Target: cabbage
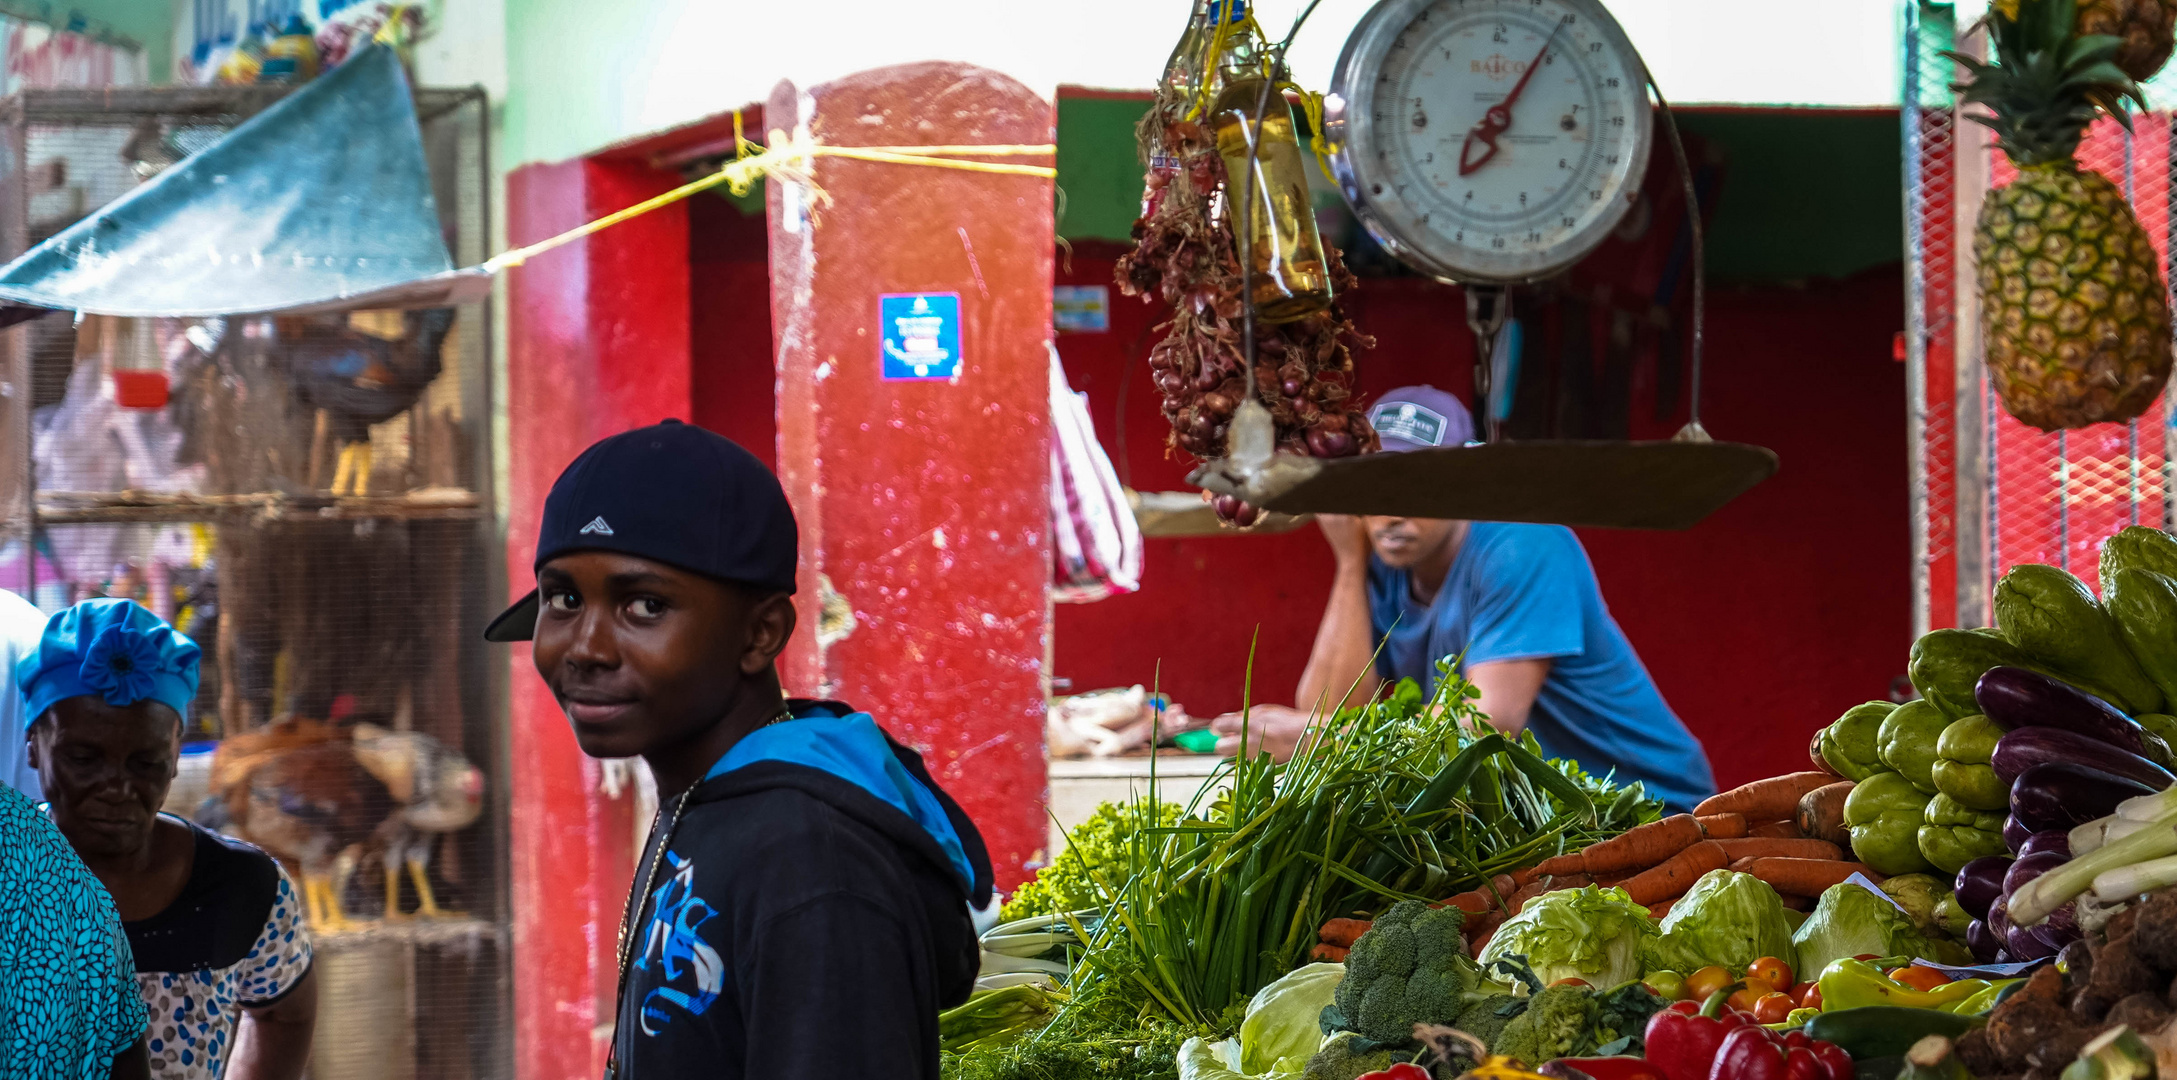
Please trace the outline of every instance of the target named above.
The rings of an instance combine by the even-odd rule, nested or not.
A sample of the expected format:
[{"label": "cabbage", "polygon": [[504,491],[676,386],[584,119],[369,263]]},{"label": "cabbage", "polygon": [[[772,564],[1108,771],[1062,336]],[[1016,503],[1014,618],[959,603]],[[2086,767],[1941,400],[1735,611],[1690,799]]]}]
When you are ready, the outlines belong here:
[{"label": "cabbage", "polygon": [[1335,991],[1345,972],[1343,964],[1313,963],[1295,970],[1257,992],[1248,1004],[1237,1039],[1207,1044],[1197,1037],[1186,1040],[1178,1055],[1180,1080],[1297,1080],[1325,1038],[1319,1019],[1324,1009],[1333,1003]]},{"label": "cabbage", "polygon": [[1666,969],[1686,974],[1714,964],[1740,971],[1764,956],[1790,960],[1794,955],[1793,935],[1780,897],[1770,886],[1751,875],[1718,869],[1701,877],[1662,921],[1659,937],[1648,942],[1642,953],[1647,970]]},{"label": "cabbage", "polygon": [[1601,990],[1641,977],[1640,958],[1643,942],[1658,933],[1646,908],[1634,902],[1622,888],[1589,887],[1551,891],[1529,901],[1521,911],[1500,926],[1478,960],[1486,975],[1496,960],[1523,955],[1529,967],[1545,985],[1565,978],[1578,978]]},{"label": "cabbage", "polygon": [[1812,982],[1834,960],[1868,954],[1885,957],[1911,956],[1947,964],[1970,964],[1969,953],[1955,942],[1921,933],[1909,916],[1883,895],[1848,881],[1826,889],[1794,938],[1799,977]]}]

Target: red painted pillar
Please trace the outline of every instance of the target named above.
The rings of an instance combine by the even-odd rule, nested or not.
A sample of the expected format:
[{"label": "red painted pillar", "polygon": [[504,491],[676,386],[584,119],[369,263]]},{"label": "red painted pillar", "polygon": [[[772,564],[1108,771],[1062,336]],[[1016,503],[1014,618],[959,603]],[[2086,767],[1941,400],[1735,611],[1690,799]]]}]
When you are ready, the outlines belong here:
[{"label": "red painted pillar", "polygon": [[[509,515],[506,544],[509,597],[533,588],[534,543],[543,501],[559,472],[592,442],[611,433],[690,413],[687,231],[685,207],[674,205],[542,256],[513,271],[508,288]],[[518,1080],[592,1080],[602,1071],[616,984],[616,937],[633,861],[632,792],[610,799],[600,791],[601,765],[584,756],[532,664],[527,645],[516,645],[509,658],[511,754],[510,877],[514,932],[515,1067]],[[679,177],[636,164],[590,160],[524,167],[508,177],[508,232],[514,245],[535,242],[668,189]]]},{"label": "red painted pillar", "polygon": [[[816,189],[773,179],[770,188],[773,318],[778,344],[780,470],[802,528],[801,626],[785,670],[794,692],[834,697],[868,711],[895,736],[919,749],[985,834],[1001,889],[1023,880],[1046,835],[1043,676],[1048,618],[1048,352],[1054,185],[1034,177],[822,158],[813,170]],[[782,82],[766,107],[767,127],[796,128],[829,145],[1044,144],[1054,140],[1053,106],[1013,79],[967,64],[925,63],[868,71],[803,91]],[[959,369],[950,377],[886,379],[881,354],[880,296],[957,294]],[[826,582],[840,599],[825,605]]]}]

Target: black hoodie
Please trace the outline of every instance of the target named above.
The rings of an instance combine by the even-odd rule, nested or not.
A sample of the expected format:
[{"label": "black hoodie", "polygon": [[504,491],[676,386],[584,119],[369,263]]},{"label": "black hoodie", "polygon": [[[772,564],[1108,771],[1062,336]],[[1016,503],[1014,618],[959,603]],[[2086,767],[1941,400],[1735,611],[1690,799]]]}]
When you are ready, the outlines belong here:
[{"label": "black hoodie", "polygon": [[[619,1080],[863,1076],[902,1080],[938,1078],[937,1013],[968,998],[979,967],[979,949],[968,912],[991,898],[991,870],[985,847],[972,822],[929,776],[920,757],[841,704],[794,701],[794,720],[758,732],[816,738],[815,751],[794,762],[755,749],[752,734],[688,792],[677,825],[655,829],[635,873],[652,881],[629,933],[629,958],[614,1044]],[[886,778],[906,797],[879,797]],[[932,820],[920,823],[903,805],[924,811]],[[660,814],[669,823],[675,810],[669,799]]]}]

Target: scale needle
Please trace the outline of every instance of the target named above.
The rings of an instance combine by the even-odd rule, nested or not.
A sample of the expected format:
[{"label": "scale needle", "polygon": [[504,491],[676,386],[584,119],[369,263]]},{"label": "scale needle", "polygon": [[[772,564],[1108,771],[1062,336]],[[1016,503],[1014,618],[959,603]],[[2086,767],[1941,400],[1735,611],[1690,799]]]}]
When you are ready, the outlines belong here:
[{"label": "scale needle", "polygon": [[[1498,151],[1496,138],[1509,129],[1512,121],[1511,108],[1518,100],[1529,81],[1541,66],[1563,25],[1560,20],[1546,38],[1542,48],[1503,101],[1489,108],[1482,119],[1466,136],[1462,145],[1459,173],[1463,177],[1477,170],[1494,158]],[[1477,143],[1484,148],[1478,157],[1473,155]]]}]

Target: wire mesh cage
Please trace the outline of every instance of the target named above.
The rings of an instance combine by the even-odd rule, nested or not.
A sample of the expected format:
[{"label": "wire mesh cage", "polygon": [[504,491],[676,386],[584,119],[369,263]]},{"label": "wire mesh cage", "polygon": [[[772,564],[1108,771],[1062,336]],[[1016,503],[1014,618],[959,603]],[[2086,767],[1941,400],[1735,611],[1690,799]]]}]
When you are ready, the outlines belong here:
[{"label": "wire mesh cage", "polygon": [[[503,752],[480,625],[492,596],[489,338],[483,305],[427,311],[189,320],[41,317],[0,335],[0,583],[51,611],[88,596],[130,596],[174,623],[204,648],[203,678],[167,811],[257,844],[277,856],[302,890],[315,943],[320,1006],[310,1074],[316,1080],[494,1077],[508,1072]],[[26,91],[0,102],[0,256],[12,257],[125,193],[280,99],[278,87]],[[480,90],[418,90],[415,100],[448,250],[464,265],[482,260],[487,239],[486,99]]]},{"label": "wire mesh cage", "polygon": [[[1995,580],[2021,562],[2054,564],[2094,583],[2100,547],[2108,537],[2130,525],[2170,526],[2167,449],[2172,412],[2166,392],[2137,420],[2045,434],[2005,413],[1990,386],[1982,357],[1972,235],[1984,194],[2016,175],[1986,128],[1965,118],[1951,86],[1959,74],[1942,50],[1984,53],[1984,36],[1959,23],[1954,6],[1907,0],[1902,109],[1906,226],[1908,408],[1912,479],[1916,633],[1935,627],[1987,625]],[[2155,246],[2167,282],[2176,216],[2171,213],[2172,176],[2177,176],[2177,114],[2154,112],[2135,116],[2130,129],[2106,118],[2092,126],[2076,154],[2082,166],[2104,175],[2121,190]]]}]

